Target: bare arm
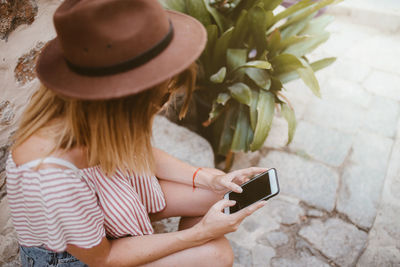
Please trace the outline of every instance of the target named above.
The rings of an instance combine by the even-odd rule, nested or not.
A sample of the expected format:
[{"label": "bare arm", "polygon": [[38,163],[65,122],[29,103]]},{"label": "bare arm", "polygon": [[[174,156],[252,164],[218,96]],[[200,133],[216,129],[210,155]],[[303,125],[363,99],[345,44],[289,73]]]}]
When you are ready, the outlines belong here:
[{"label": "bare arm", "polygon": [[107,238],[103,238],[102,242],[97,246],[89,249],[84,249],[68,244],[67,251],[90,266],[135,266],[151,262],[184,249],[200,245],[208,241],[198,233],[197,234],[194,227],[180,232],[140,236],[122,238],[114,240],[108,240]]},{"label": "bare arm", "polygon": [[84,249],[68,244],[67,251],[83,262],[91,266],[135,266],[154,261],[179,251],[203,244],[211,240],[230,232],[236,231],[242,220],[264,205],[263,201],[243,209],[235,214],[227,215],[220,211],[226,207],[235,205],[235,201],[221,200],[212,206],[200,222],[191,228],[177,232],[160,234],[131,237],[127,237],[114,240],[109,240],[105,237],[100,244],[90,249]]},{"label": "bare arm", "polygon": [[[159,149],[153,147],[153,154],[155,159],[156,167],[156,176],[161,179],[172,181],[189,185],[192,185],[192,179],[193,175],[197,169],[197,166],[193,166],[178,159]],[[218,175],[225,174],[221,171],[216,169],[204,168],[196,174],[196,181],[195,179],[196,186],[203,188],[208,188],[209,183],[213,176]]]},{"label": "bare arm", "polygon": [[[230,190],[240,193],[242,190],[238,185],[249,180],[254,175],[266,171],[266,168],[251,167],[246,169],[237,170],[227,174],[217,169],[211,168],[203,168],[196,174],[195,185],[197,187],[208,189],[220,194]],[[156,176],[160,179],[172,181],[189,185],[191,186],[194,173],[198,168],[184,162],[157,148],[153,148],[153,154],[155,158],[156,170]]]}]

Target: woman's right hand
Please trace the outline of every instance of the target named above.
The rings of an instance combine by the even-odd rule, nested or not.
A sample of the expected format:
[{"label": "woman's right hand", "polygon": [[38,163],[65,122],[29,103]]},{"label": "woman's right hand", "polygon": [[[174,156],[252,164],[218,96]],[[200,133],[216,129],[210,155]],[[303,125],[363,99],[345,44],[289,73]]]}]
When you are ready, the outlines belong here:
[{"label": "woman's right hand", "polygon": [[205,242],[222,236],[228,233],[233,232],[237,230],[241,222],[247,217],[266,204],[266,201],[261,201],[251,205],[233,214],[227,214],[223,213],[224,208],[234,206],[236,201],[223,199],[214,204],[209,210],[199,223],[194,226],[195,229],[200,232],[202,239],[203,237]]}]

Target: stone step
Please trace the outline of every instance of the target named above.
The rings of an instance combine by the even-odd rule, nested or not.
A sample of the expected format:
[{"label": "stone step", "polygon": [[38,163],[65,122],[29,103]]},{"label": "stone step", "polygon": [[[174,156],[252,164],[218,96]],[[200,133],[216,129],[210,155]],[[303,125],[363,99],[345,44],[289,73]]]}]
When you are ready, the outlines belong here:
[{"label": "stone step", "polygon": [[383,0],[379,1],[373,0],[346,0],[339,4],[329,7],[327,12],[338,17],[343,17],[349,20],[353,23],[374,27],[382,31],[389,33],[400,33],[400,1],[396,0]]}]

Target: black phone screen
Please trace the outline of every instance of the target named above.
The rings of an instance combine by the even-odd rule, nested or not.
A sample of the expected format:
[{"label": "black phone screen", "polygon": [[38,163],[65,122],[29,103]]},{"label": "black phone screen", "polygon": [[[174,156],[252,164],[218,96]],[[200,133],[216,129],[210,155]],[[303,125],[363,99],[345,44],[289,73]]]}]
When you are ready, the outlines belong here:
[{"label": "black phone screen", "polygon": [[240,193],[233,192],[229,193],[229,200],[235,200],[236,204],[229,209],[231,214],[252,204],[262,199],[271,194],[271,189],[269,180],[269,176],[268,171],[260,176],[254,178],[246,184],[242,186],[243,191]]}]

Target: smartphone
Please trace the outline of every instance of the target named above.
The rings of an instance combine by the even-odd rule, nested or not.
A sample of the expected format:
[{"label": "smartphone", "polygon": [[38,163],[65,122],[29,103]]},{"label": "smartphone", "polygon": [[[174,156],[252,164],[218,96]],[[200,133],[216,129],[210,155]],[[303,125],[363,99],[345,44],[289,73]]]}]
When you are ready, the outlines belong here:
[{"label": "smartphone", "polygon": [[273,168],[265,172],[257,175],[247,182],[241,185],[242,189],[243,189],[242,193],[238,193],[231,191],[225,194],[223,198],[230,200],[235,200],[236,202],[235,206],[225,208],[224,211],[225,214],[231,214],[236,212],[254,203],[262,200],[266,200],[272,197],[277,195],[279,192],[279,187],[276,170]]}]

